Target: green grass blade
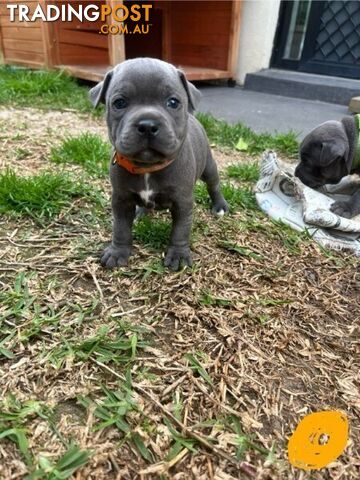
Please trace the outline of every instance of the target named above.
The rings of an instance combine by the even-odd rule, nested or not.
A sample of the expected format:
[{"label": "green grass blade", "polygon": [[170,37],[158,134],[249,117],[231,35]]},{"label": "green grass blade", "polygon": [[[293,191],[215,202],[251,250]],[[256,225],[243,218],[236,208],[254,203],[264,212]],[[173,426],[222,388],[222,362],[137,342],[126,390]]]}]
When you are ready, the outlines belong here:
[{"label": "green grass blade", "polygon": [[134,433],[132,436],[132,440],[142,457],[149,462],[153,462],[154,458],[151,452],[145,445],[142,439],[138,433]]},{"label": "green grass blade", "polygon": [[56,478],[65,479],[71,476],[75,471],[81,467],[86,464],[91,454],[90,452],[85,450],[81,450],[77,445],[71,445],[68,450],[57,462],[55,466],[56,474],[55,473]]},{"label": "green grass blade", "polygon": [[192,369],[196,371],[206,382],[212,386],[213,386],[213,382],[211,378],[202,365],[193,354],[186,354],[185,357],[189,362]]},{"label": "green grass blade", "polygon": [[20,451],[24,457],[27,464],[31,464],[31,456],[29,450],[28,441],[25,434],[25,430],[18,428],[11,428],[6,430],[5,430],[0,433],[0,439],[7,438],[13,442],[16,443]]}]

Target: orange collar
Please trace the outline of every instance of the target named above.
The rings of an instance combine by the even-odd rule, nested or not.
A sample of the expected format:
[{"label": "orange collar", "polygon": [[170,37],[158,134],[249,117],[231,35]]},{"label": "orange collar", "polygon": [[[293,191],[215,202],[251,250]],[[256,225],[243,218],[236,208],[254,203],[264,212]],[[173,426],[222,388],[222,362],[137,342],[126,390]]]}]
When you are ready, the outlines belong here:
[{"label": "orange collar", "polygon": [[143,174],[155,172],[164,169],[169,165],[175,160],[165,160],[164,162],[147,166],[149,167],[139,167],[134,164],[130,159],[124,156],[117,152],[114,152],[113,160],[113,164],[117,163],[120,166],[126,169],[129,173],[134,174]]}]

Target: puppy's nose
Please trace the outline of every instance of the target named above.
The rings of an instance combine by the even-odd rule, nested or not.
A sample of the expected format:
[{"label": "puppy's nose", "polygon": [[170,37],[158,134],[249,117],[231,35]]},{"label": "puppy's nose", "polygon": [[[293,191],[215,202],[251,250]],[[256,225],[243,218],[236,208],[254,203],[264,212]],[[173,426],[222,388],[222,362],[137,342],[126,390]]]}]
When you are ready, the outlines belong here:
[{"label": "puppy's nose", "polygon": [[158,134],[160,125],[159,122],[153,119],[143,119],[138,122],[136,126],[137,130],[140,135],[150,137],[154,137]]}]

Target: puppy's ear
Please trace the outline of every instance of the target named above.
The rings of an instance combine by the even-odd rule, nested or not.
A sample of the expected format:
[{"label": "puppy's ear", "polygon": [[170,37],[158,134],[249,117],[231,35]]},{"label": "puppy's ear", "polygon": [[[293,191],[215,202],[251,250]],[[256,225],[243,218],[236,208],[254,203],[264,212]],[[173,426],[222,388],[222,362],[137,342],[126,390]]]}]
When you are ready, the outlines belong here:
[{"label": "puppy's ear", "polygon": [[113,74],[113,70],[107,72],[104,78],[104,80],[99,83],[89,91],[89,96],[92,103],[95,108],[101,103],[106,104],[105,100],[107,91],[111,81]]},{"label": "puppy's ear", "polygon": [[190,113],[193,113],[200,101],[201,97],[202,96],[200,91],[192,84],[188,81],[187,80],[185,75],[183,71],[179,70],[178,69],[178,74],[187,94],[188,100],[188,109]]},{"label": "puppy's ear", "polygon": [[323,141],[320,156],[320,166],[327,166],[336,160],[340,158],[346,158],[347,150],[346,146],[340,142],[332,141]]}]

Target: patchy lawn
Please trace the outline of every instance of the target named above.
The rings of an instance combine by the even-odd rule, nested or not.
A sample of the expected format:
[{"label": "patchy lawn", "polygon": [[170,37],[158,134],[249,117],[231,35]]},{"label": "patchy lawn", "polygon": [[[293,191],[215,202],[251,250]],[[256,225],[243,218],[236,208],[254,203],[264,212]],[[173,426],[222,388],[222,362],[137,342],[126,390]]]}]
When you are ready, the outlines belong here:
[{"label": "patchy lawn", "polygon": [[[214,145],[214,154],[221,167],[224,189],[233,213],[217,220],[209,212],[202,184],[197,187],[192,242],[195,267],[173,274],[161,265],[170,225],[168,215],[159,212],[135,225],[135,248],[128,267],[109,272],[100,267],[97,256],[111,235],[110,186],[100,164],[97,171],[89,152],[81,159],[82,134],[89,133],[100,156],[106,149],[106,129],[103,121],[86,113],[11,108],[0,109],[0,193],[5,209],[0,220],[0,478],[50,479],[71,477],[78,479],[240,479],[359,479],[360,454],[359,351],[359,260],[324,250],[306,237],[268,219],[257,209],[251,189],[257,177],[257,153],[252,150],[245,154]],[[327,469],[309,474],[290,468],[286,452],[287,440],[301,418],[309,412],[337,408],[347,413],[350,424],[350,439],[345,453]]]}]

